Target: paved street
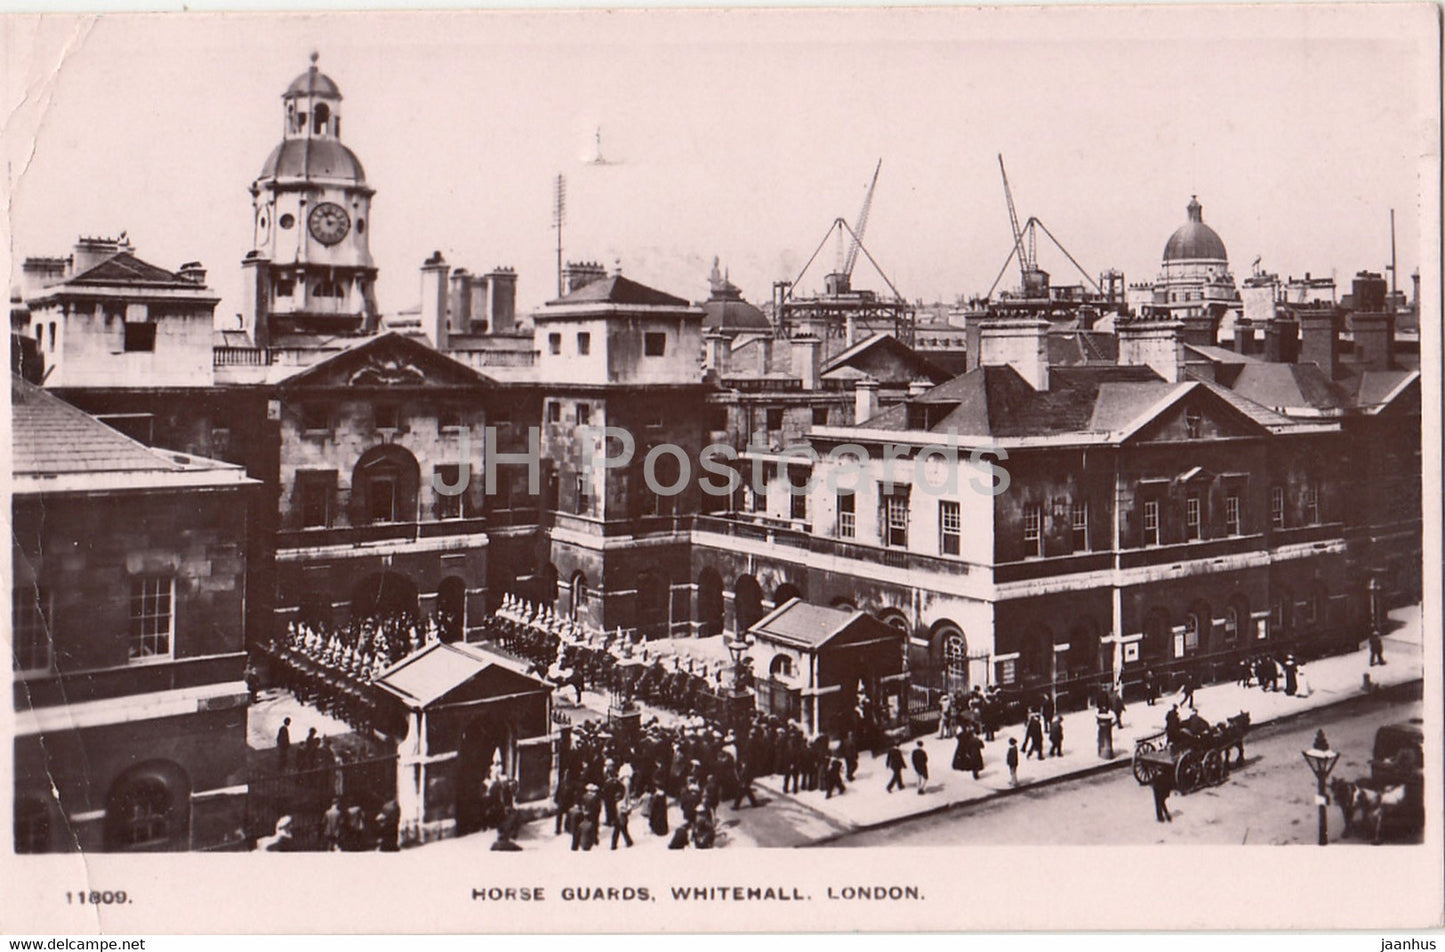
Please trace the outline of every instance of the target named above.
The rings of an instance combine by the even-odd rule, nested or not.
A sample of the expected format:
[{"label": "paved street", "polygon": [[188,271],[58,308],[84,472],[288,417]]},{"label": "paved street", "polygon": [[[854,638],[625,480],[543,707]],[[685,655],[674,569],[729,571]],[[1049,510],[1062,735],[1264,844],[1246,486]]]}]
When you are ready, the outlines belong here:
[{"label": "paved street", "polygon": [[[1188,796],[1173,795],[1168,803],[1175,822],[1163,825],[1155,820],[1150,789],[1138,785],[1130,771],[1120,770],[1051,785],[842,837],[829,844],[837,846],[1064,845],[1219,844],[1315,844],[1317,835],[1313,777],[1299,752],[1310,746],[1315,731],[1323,727],[1333,748],[1343,752],[1334,774],[1349,779],[1367,775],[1375,729],[1421,714],[1420,700],[1361,699],[1254,731],[1247,744],[1247,763],[1219,787],[1204,789]],[[1341,813],[1332,804],[1329,810],[1331,843],[1340,843]],[[1343,843],[1362,844],[1368,841],[1353,837]]]}]

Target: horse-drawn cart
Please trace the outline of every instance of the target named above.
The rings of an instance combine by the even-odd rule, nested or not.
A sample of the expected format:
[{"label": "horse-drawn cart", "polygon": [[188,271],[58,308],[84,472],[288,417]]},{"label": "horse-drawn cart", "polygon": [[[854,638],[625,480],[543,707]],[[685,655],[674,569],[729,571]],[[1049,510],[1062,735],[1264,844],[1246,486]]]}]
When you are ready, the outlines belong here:
[{"label": "horse-drawn cart", "polygon": [[1181,794],[1188,794],[1202,787],[1219,785],[1227,779],[1231,768],[1231,748],[1238,748],[1238,764],[1244,763],[1243,741],[1250,722],[1249,714],[1242,713],[1229,719],[1226,723],[1205,729],[1178,729],[1172,743],[1165,730],[1136,739],[1132,765],[1134,776],[1140,785],[1151,785],[1162,774],[1171,776],[1174,788]]}]

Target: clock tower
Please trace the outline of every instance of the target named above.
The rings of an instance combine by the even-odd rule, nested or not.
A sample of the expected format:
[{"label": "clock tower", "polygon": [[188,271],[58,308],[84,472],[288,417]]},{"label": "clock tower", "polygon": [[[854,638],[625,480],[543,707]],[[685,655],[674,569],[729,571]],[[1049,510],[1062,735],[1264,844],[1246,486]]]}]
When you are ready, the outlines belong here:
[{"label": "clock tower", "polygon": [[243,325],[260,347],[297,335],[359,335],[374,332],[378,321],[374,295],[376,269],[369,250],[370,203],[374,190],[367,185],[362,164],[340,138],[342,97],[336,83],[318,69],[314,52],[309,70],[297,77],[283,94],[283,139],[270,154],[250,190],[253,200],[253,249],[244,260]]}]

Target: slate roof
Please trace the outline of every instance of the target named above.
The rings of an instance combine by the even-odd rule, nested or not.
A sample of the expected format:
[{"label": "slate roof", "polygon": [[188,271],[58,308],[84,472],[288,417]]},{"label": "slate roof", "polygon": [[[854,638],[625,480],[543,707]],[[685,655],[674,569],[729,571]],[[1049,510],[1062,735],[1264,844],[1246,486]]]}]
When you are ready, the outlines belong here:
[{"label": "slate roof", "polygon": [[[167,477],[210,473],[234,483],[245,480],[241,467],[195,456],[153,448],[134,440],[40,388],[11,375],[12,454],[11,471],[16,478],[38,486],[50,481],[61,487],[78,485],[73,478],[60,483],[61,477],[84,477],[88,488],[136,488],[168,483]],[[182,479],[175,484],[195,484],[195,479]]]},{"label": "slate roof", "polygon": [[750,631],[757,635],[816,650],[841,632],[862,615],[860,611],[849,611],[812,604],[794,597],[753,625]]},{"label": "slate roof", "polygon": [[524,673],[517,663],[475,645],[434,642],[398,662],[381,674],[375,681],[376,685],[399,695],[415,706],[423,708],[430,706],[485,672],[497,668],[513,677],[524,677],[535,682],[539,690],[547,690],[546,681]]},{"label": "slate roof", "polygon": [[691,307],[690,303],[683,299],[646,286],[620,275],[612,275],[589,283],[557,299],[548,302],[549,305],[600,303],[622,305]]},{"label": "slate roof", "polygon": [[1340,412],[1352,402],[1347,392],[1329,379],[1328,375],[1313,363],[1294,364],[1257,361],[1243,365],[1230,387],[1234,392],[1259,405],[1271,408],[1300,408],[1309,407],[1325,412]]},{"label": "slate roof", "polygon": [[910,365],[916,379],[923,378],[940,383],[949,379],[950,375],[928,357],[898,340],[890,334],[873,334],[832,356],[822,365],[821,372],[824,377],[831,379],[840,378],[837,372],[848,367],[857,367],[868,373],[868,368],[861,365],[861,359],[870,352],[879,348],[897,354],[906,363]]}]

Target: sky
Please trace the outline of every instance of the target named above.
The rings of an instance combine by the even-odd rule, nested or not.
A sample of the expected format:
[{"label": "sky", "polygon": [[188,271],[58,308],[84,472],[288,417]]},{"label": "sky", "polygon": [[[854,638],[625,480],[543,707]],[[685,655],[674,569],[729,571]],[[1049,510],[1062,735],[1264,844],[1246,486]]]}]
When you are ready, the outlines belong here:
[{"label": "sky", "polygon": [[[281,135],[281,93],[318,50],[321,69],[341,86],[342,139],[359,155],[375,193],[369,226],[383,312],[416,306],[421,262],[434,250],[472,271],[508,264],[519,271],[519,307],[529,311],[556,295],[552,181],[567,176],[566,257],[598,260],[640,282],[698,301],[715,255],[751,301],[766,302],[774,280],[793,280],[838,216],[855,221],[876,162],[883,161],[863,243],[905,297],[930,301],[987,291],[1013,246],[996,156],[1003,154],[1021,219],[1036,215],[1092,275],[1118,267],[1130,282],[1154,280],[1163,246],[1196,193],[1241,279],[1255,260],[1280,275],[1335,274],[1343,286],[1358,269],[1382,270],[1390,258],[1389,209],[1395,208],[1401,286],[1439,235],[1431,170],[1439,143],[1434,7],[1425,6],[721,11],[628,11],[282,15],[54,16],[6,21],[6,154],[11,190],[8,240],[14,256],[68,253],[77,235],[128,233],[139,257],[170,269],[197,258],[207,266],[222,322],[239,309],[240,261],[251,243],[250,184]],[[1040,263],[1060,283],[1077,283],[1071,264],[1041,244]],[[830,241],[799,287],[817,289],[836,258]],[[866,260],[859,260],[854,287],[884,288]],[[590,165],[598,128],[608,166]]]}]

